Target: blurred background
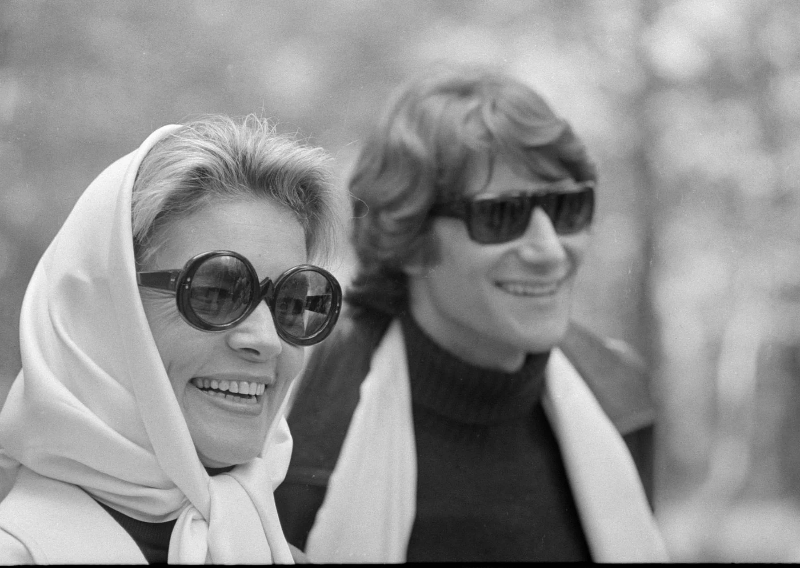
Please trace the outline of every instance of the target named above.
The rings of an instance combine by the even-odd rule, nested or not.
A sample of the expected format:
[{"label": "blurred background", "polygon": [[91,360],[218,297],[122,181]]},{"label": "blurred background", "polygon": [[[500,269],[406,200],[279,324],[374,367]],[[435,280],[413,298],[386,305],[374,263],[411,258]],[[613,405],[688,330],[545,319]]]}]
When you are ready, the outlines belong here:
[{"label": "blurred background", "polygon": [[[19,369],[18,318],[25,287],[39,258],[85,187],[108,164],[137,147],[155,127],[208,113],[261,114],[275,118],[279,130],[292,133],[333,153],[339,182],[344,183],[358,147],[392,89],[410,75],[441,61],[498,65],[535,86],[575,127],[600,165],[601,183],[593,247],[581,273],[573,317],[596,331],[631,343],[650,363],[660,416],[656,513],[675,561],[800,561],[800,188],[800,2],[789,0],[574,0],[509,0],[169,1],[0,1],[0,382],[6,389]],[[346,283],[353,265],[347,256],[332,270]]]}]

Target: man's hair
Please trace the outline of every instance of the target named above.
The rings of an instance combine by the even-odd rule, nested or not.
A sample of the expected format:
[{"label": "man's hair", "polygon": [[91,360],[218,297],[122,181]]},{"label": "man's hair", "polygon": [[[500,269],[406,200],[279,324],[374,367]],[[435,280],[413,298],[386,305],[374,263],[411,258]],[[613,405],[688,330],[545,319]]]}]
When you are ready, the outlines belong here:
[{"label": "man's hair", "polygon": [[428,261],[436,254],[429,249],[430,208],[434,203],[464,194],[469,181],[479,171],[479,165],[488,165],[488,183],[493,166],[499,157],[546,179],[559,179],[566,172],[577,181],[596,180],[596,170],[583,145],[566,121],[557,116],[541,96],[523,82],[505,74],[476,68],[458,69],[448,68],[414,79],[397,92],[360,152],[350,178],[349,189],[355,198],[352,240],[359,264],[347,298],[350,303],[373,308],[391,314],[403,312],[407,298],[407,279],[402,270],[403,265],[420,251]]},{"label": "man's hair", "polygon": [[252,199],[268,199],[292,211],[303,227],[309,259],[322,262],[332,260],[343,230],[344,196],[335,190],[331,182],[330,157],[323,149],[307,146],[286,135],[277,134],[274,126],[267,120],[251,114],[239,120],[224,116],[207,116],[191,122],[156,143],[142,161],[134,184],[132,198],[132,220],[134,245],[137,262],[141,265],[149,260],[163,243],[158,237],[163,228],[216,202]]}]

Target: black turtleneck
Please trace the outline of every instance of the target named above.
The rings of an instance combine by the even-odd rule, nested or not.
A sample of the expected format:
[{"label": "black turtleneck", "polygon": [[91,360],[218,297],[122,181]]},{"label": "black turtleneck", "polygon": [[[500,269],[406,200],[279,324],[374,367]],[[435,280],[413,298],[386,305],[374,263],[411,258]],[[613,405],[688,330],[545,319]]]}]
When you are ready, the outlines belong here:
[{"label": "black turtleneck", "polygon": [[409,316],[403,316],[402,323],[406,345],[412,394],[418,473],[416,516],[407,551],[407,561],[484,561],[591,561],[590,555],[555,437],[543,411],[541,400],[544,384],[544,369],[550,353],[530,354],[519,371],[508,373],[474,366],[457,358],[430,339]]},{"label": "black turtleneck", "polygon": [[[149,564],[166,564],[168,560],[168,553],[171,534],[177,519],[161,522],[152,523],[138,520],[128,516],[102,503],[97,501],[126,531],[136,543]],[[219,468],[205,468],[208,474],[213,476],[233,470],[234,466]]]}]

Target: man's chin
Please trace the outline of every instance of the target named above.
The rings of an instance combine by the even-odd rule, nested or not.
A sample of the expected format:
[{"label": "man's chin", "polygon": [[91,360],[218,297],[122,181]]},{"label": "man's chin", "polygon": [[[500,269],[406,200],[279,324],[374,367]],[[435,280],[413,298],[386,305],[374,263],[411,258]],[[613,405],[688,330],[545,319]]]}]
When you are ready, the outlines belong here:
[{"label": "man's chin", "polygon": [[558,346],[565,337],[568,326],[568,322],[563,324],[551,326],[545,330],[537,330],[536,335],[527,335],[524,339],[523,343],[525,351],[529,353],[540,353],[547,352]]}]

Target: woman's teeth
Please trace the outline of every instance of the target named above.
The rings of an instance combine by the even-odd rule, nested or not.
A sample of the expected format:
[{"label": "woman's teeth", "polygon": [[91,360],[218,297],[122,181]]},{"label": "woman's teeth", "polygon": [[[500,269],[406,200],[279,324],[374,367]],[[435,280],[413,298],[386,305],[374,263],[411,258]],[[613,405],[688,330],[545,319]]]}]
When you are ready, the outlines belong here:
[{"label": "woman's teeth", "polygon": [[243,381],[236,381],[222,380],[203,378],[192,378],[191,383],[208,394],[212,395],[223,396],[227,398],[235,398],[240,400],[245,397],[254,399],[264,393],[266,389],[266,385],[262,383]]}]

